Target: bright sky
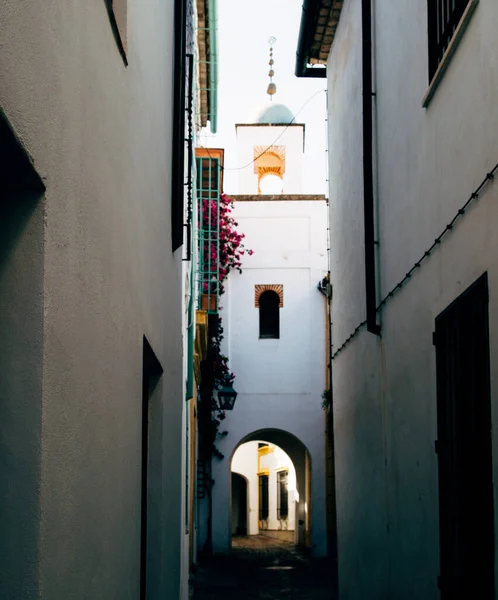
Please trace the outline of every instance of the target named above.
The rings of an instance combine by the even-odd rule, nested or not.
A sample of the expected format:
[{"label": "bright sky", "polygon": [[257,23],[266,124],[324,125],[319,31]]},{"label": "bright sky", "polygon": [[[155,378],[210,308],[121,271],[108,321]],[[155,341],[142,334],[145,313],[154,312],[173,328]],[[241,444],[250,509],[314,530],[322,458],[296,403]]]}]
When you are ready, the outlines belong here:
[{"label": "bright sky", "polygon": [[200,140],[201,145],[225,148],[225,192],[237,194],[237,158],[235,148],[235,124],[251,122],[262,107],[270,101],[266,91],[268,83],[269,37],[278,39],[274,45],[274,80],[278,88],[273,101],[287,105],[294,115],[309,101],[297,116],[294,122],[306,124],[306,148],[303,187],[305,193],[325,193],[325,152],[326,110],[325,91],[316,93],[325,88],[326,79],[296,78],[294,74],[296,53],[301,15],[302,0],[253,0],[249,3],[238,0],[218,0],[218,48],[219,52],[218,75],[218,132],[216,136],[203,136]]}]

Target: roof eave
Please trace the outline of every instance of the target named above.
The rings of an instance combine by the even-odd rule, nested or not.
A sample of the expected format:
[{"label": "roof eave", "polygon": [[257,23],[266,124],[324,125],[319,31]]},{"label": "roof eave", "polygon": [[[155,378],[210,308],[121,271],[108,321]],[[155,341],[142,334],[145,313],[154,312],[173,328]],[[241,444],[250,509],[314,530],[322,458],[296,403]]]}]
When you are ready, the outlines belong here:
[{"label": "roof eave", "polygon": [[344,0],[303,0],[302,13],[296,58],[295,76],[300,77],[326,77],[326,67],[310,67],[309,64],[320,65],[325,65],[336,31]]}]

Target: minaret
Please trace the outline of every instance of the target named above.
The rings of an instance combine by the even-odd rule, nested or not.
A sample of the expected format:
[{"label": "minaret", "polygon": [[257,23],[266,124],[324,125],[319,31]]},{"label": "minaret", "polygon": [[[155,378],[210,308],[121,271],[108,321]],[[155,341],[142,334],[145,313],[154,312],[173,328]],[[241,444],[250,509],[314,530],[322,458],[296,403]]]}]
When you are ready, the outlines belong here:
[{"label": "minaret", "polygon": [[266,92],[270,100],[260,112],[256,120],[246,123],[236,124],[237,136],[237,151],[239,163],[244,166],[238,173],[238,194],[269,195],[296,194],[302,193],[302,177],[304,146],[304,124],[295,123],[295,117],[287,106],[272,101],[278,89],[274,81],[274,46],[276,38],[272,37],[268,40],[269,46],[269,81]]},{"label": "minaret", "polygon": [[273,45],[276,41],[276,37],[270,37],[269,41],[270,47],[270,57],[269,62],[270,68],[269,73],[270,81],[267,89],[267,93],[270,97],[270,101],[273,101],[273,96],[277,90],[276,85],[273,81],[274,73],[274,69],[273,64],[274,66],[273,51]]}]

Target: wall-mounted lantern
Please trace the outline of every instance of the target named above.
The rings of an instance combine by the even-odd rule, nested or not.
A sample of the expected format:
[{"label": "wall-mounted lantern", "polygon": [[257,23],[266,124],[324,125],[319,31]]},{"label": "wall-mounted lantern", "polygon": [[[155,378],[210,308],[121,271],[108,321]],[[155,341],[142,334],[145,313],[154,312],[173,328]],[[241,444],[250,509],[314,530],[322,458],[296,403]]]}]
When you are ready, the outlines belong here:
[{"label": "wall-mounted lantern", "polygon": [[222,387],[218,390],[218,394],[219,410],[232,410],[237,396],[237,393],[229,381],[226,381]]}]

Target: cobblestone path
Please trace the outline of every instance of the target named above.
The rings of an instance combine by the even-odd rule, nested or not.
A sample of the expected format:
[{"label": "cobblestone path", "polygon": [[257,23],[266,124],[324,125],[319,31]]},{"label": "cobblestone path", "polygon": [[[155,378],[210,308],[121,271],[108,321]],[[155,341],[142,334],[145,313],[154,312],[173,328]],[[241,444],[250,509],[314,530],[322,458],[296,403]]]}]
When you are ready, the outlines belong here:
[{"label": "cobblestone path", "polygon": [[197,569],[194,587],[194,600],[336,600],[329,561],[310,559],[298,551],[293,544],[270,539],[263,536],[234,537],[231,555],[224,557],[215,557]]}]

